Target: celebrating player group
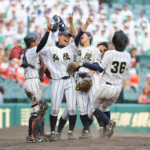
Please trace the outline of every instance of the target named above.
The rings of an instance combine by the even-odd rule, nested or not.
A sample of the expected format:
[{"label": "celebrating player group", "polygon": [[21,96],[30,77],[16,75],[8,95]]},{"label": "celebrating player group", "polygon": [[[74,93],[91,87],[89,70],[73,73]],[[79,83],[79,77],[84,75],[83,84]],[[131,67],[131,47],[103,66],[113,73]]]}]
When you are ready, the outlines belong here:
[{"label": "celebrating player group", "polygon": [[[75,127],[77,115],[76,107],[78,106],[78,109],[83,128],[80,139],[87,139],[92,138],[90,127],[96,117],[99,127],[99,137],[107,137],[109,138],[113,135],[116,122],[111,119],[111,114],[109,109],[119,97],[122,87],[122,75],[124,71],[130,68],[131,60],[130,54],[124,50],[129,43],[128,37],[120,30],[113,34],[112,41],[114,47],[113,51],[109,49],[109,44],[105,41],[100,43],[95,47],[91,45],[93,40],[93,35],[87,31],[89,25],[93,23],[90,14],[81,29],[76,33],[73,23],[73,14],[67,19],[70,24],[70,29],[65,28],[65,24],[59,16],[55,15],[51,20],[47,19],[47,31],[43,37],[39,42],[39,35],[35,33],[29,33],[24,39],[26,47],[17,46],[12,49],[9,59],[17,58],[22,60],[22,66],[25,71],[25,76],[24,91],[30,100],[32,111],[29,121],[29,127],[28,134],[26,138],[26,142],[32,142],[55,141],[62,139],[62,132],[67,120],[69,121],[68,138],[70,140],[76,139],[73,132]],[[50,120],[50,134],[45,134],[44,131],[44,116],[48,108],[48,104],[43,99],[41,84],[44,74],[45,74],[52,79],[51,94],[51,110],[49,118],[45,118]],[[45,47],[50,33],[58,32],[58,41],[55,46]],[[64,94],[66,98],[66,107],[59,121],[58,129],[56,129],[57,116],[58,116]],[[101,81],[98,80],[101,75]]]}]

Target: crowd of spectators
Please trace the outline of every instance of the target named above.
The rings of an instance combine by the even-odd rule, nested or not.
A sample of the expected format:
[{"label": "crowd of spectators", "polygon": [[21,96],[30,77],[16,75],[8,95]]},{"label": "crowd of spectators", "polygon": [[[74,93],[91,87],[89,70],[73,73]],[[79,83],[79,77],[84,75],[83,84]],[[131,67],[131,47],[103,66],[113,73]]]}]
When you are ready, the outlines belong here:
[{"label": "crowd of spectators", "polygon": [[[1,77],[16,80],[19,85],[22,85],[24,82],[24,70],[20,66],[22,62],[13,60],[9,61],[8,56],[12,47],[18,45],[25,46],[23,39],[28,32],[33,32],[38,33],[41,37],[44,35],[47,24],[47,17],[51,18],[55,15],[60,15],[67,27],[69,27],[67,19],[69,15],[73,12],[74,20],[74,25],[77,32],[81,27],[90,13],[93,17],[93,24],[89,26],[88,30],[93,34],[93,40],[92,45],[96,46],[100,42],[105,41],[110,43],[110,47],[113,48],[111,41],[114,32],[120,29],[123,30],[130,40],[130,45],[125,50],[131,53],[132,61],[132,67],[128,72],[129,76],[124,76],[124,89],[132,88],[136,91],[138,88],[139,80],[139,74],[140,62],[139,55],[149,55],[150,49],[150,24],[148,19],[145,15],[145,11],[143,9],[140,13],[138,19],[134,19],[134,15],[132,11],[128,9],[128,4],[126,3],[123,4],[122,9],[118,8],[114,8],[114,13],[108,15],[108,9],[104,3],[97,0],[88,1],[86,0],[28,0],[0,0],[0,71]],[[50,46],[55,44],[58,41],[57,32],[54,34],[50,34],[48,41],[46,46]],[[144,91],[149,88],[150,91],[150,83],[147,76],[147,81],[145,85]],[[49,84],[49,79],[45,78],[44,84]]]}]

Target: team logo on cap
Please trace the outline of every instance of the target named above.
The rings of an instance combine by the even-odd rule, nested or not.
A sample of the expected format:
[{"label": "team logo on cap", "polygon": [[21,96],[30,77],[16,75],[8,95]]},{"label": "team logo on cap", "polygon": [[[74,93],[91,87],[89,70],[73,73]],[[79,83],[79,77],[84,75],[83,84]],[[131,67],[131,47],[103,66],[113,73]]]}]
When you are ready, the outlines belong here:
[{"label": "team logo on cap", "polygon": [[57,54],[53,54],[53,60],[55,63],[55,61],[60,59],[58,57]]},{"label": "team logo on cap", "polygon": [[63,55],[63,59],[66,60],[70,60],[69,55],[68,53],[64,53]]},{"label": "team logo on cap", "polygon": [[68,29],[65,31],[68,33],[71,31]]}]

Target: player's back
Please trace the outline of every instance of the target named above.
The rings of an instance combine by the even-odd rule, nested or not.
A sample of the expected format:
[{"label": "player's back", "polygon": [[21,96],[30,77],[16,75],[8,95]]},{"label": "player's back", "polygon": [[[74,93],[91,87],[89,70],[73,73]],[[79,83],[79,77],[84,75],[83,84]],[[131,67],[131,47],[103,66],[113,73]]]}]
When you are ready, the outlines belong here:
[{"label": "player's back", "polygon": [[110,50],[108,51],[104,54],[104,57],[103,57],[101,66],[104,70],[104,72],[102,76],[102,80],[103,80],[112,84],[122,84],[122,75],[126,69],[127,70],[130,66],[131,62],[131,57],[129,53],[125,51]]}]

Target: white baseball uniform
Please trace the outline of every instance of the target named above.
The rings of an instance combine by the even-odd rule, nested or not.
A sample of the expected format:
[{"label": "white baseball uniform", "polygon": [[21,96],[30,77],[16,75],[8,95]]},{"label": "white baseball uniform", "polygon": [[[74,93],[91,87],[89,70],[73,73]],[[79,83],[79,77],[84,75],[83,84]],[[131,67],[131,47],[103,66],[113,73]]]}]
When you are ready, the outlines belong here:
[{"label": "white baseball uniform", "polygon": [[[77,91],[77,102],[80,115],[84,115],[88,114],[88,117],[92,119],[93,118],[92,111],[93,98],[96,91],[96,89],[99,84],[99,79],[98,72],[95,72],[91,78],[93,83],[92,84],[91,88],[90,88],[89,92],[86,93],[86,92]],[[78,50],[76,61],[81,62],[94,64],[92,63],[98,63],[99,57],[100,59],[100,54],[99,49],[93,46],[85,47],[79,45]],[[82,74],[88,74],[90,71],[91,70],[84,67],[80,67],[78,71],[78,76],[77,82],[79,82],[83,79],[80,77],[79,76]]]},{"label": "white baseball uniform", "polygon": [[38,112],[36,111],[39,109],[39,105],[37,105],[36,104],[41,100],[42,100],[43,95],[42,93],[41,82],[39,78],[39,75],[38,70],[40,67],[39,63],[40,63],[39,53],[36,52],[37,48],[37,46],[34,47],[29,49],[28,49],[25,55],[26,57],[27,62],[32,65],[35,66],[35,69],[33,69],[30,67],[24,68],[25,73],[25,77],[24,90],[26,94],[30,100],[31,106],[35,105],[36,106],[32,107],[32,113]]},{"label": "white baseball uniform", "polygon": [[[77,96],[77,100],[78,108],[80,115],[84,115],[88,114],[88,118],[93,119],[93,115],[92,110],[93,99],[94,95],[99,84],[99,72],[95,72],[92,77],[92,82],[93,82],[91,87],[89,91],[89,92],[85,93],[87,92],[76,91]],[[100,53],[98,49],[98,48],[92,46],[88,47],[84,47],[80,45],[79,45],[77,54],[76,58],[76,61],[81,62],[92,63],[98,63],[100,57]],[[90,71],[91,70],[84,67],[80,67],[78,71],[78,75],[77,82],[79,82],[83,79],[80,77],[79,78],[79,74],[88,74]],[[69,119],[68,118],[68,110],[67,112],[68,107],[66,106],[65,110],[62,115],[62,118],[65,120]]]},{"label": "white baseball uniform", "polygon": [[[47,67],[51,74],[52,79],[51,94],[51,115],[56,116],[58,115],[61,105],[62,99],[65,92],[66,100],[67,100],[68,112],[69,115],[76,115],[76,96],[75,91],[76,83],[74,78],[73,75],[69,76],[69,75],[66,71],[70,63],[73,62],[74,58],[74,54],[77,50],[77,48],[75,44],[73,38],[72,40],[67,46],[63,48],[59,48],[55,46],[47,47],[43,49],[40,53]],[[64,77],[68,77],[67,79],[63,79]]]},{"label": "white baseball uniform", "polygon": [[121,52],[120,52],[116,50],[110,50],[106,52],[105,53],[103,57],[102,62],[100,65],[100,67],[104,69],[104,71],[102,75],[102,79],[100,84],[96,91],[94,98],[94,106],[93,110],[98,109],[102,110],[104,112],[108,111],[110,106],[117,100],[120,94],[122,87],[122,75],[124,71],[130,68],[131,62],[131,57],[129,53],[125,51]]}]

